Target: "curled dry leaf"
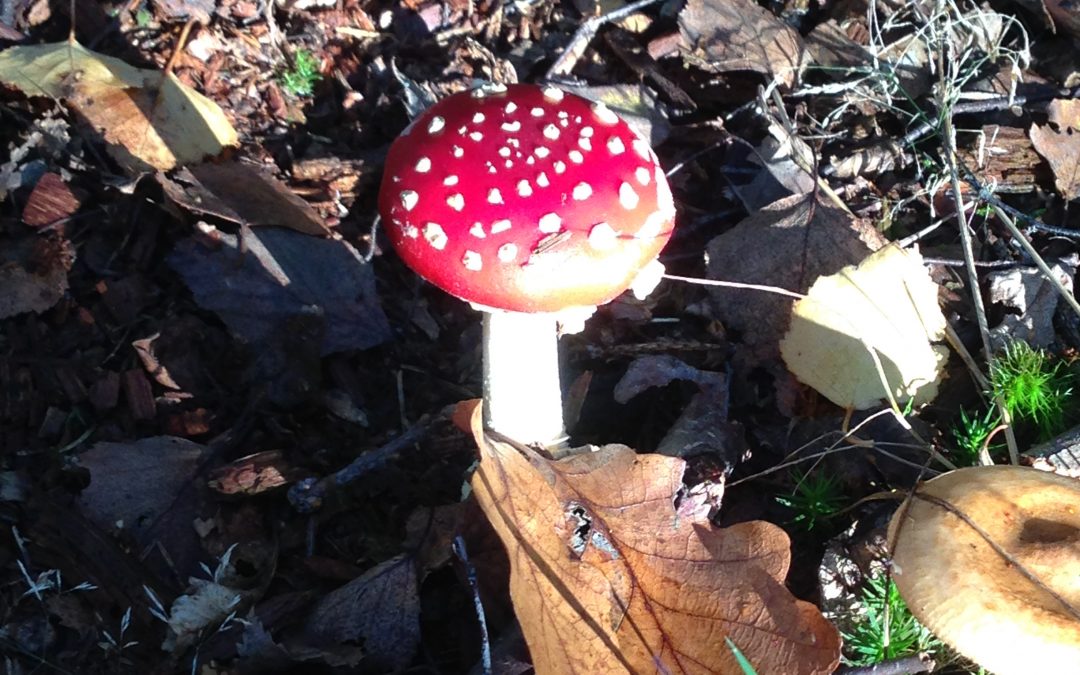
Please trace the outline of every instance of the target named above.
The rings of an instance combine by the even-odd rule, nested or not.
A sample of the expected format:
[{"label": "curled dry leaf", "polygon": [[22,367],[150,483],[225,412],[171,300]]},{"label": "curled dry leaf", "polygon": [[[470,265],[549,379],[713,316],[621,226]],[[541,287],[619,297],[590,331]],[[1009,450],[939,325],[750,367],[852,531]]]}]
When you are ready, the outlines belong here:
[{"label": "curled dry leaf", "polygon": [[40,45],[17,46],[0,53],[0,81],[30,96],[46,96],[63,99],[104,138],[114,159],[132,173],[171,169],[176,166],[200,161],[238,143],[238,137],[222,110],[212,101],[183,84],[171,73],[137,69],[120,60],[93,52],[74,41]]},{"label": "curled dry leaf", "polygon": [[768,75],[789,88],[796,82],[807,63],[807,53],[799,33],[751,0],[690,0],[679,16],[679,26],[687,58],[695,65],[711,72],[752,71]]},{"label": "curled dry leaf", "polygon": [[510,594],[538,673],[742,673],[724,638],[729,636],[760,673],[829,673],[839,662],[839,636],[814,605],[795,599],[782,584],[790,563],[789,539],[779,527],[757,520],[718,530],[705,519],[679,518],[674,507],[686,464],[679,459],[657,455],[639,455],[624,445],[611,445],[555,462],[485,435],[478,405],[472,416],[472,430],[481,450],[481,464],[472,480],[473,492],[507,549],[511,564]]},{"label": "curled dry leaf", "polygon": [[[946,347],[930,344],[943,339],[946,323],[937,302],[937,287],[930,278],[918,253],[891,244],[869,256],[857,266],[849,266],[832,275],[820,277],[810,289],[807,297],[795,302],[790,329],[781,342],[781,354],[790,371],[802,382],[812,387],[841,407],[863,409],[874,406],[887,397],[881,377],[883,372],[890,393],[900,404],[914,397],[916,404],[928,402],[935,396],[941,369],[947,355]],[[879,373],[871,348],[881,366]]]},{"label": "curled dry leaf", "polygon": [[1039,154],[1043,156],[1050,165],[1055,177],[1055,184],[1061,196],[1067,200],[1073,200],[1080,196],[1080,101],[1073,99],[1057,99],[1051,102],[1048,111],[1050,124],[1043,126],[1034,123],[1029,132],[1032,143]]}]

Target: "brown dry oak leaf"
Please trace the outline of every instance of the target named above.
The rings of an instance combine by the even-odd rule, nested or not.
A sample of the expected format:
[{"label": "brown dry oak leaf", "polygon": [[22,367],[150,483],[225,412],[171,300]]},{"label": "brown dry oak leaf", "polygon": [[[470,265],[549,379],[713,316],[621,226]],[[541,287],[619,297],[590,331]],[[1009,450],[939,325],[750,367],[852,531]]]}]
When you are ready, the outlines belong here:
[{"label": "brown dry oak leaf", "polygon": [[1043,126],[1034,123],[1029,132],[1032,143],[1039,154],[1047,160],[1055,176],[1055,183],[1059,193],[1065,200],[1073,200],[1080,196],[1080,101],[1073,99],[1055,99],[1049,106],[1048,112],[1050,124]]},{"label": "brown dry oak leaf", "polygon": [[751,0],[690,0],[679,15],[679,26],[684,55],[693,65],[710,72],[751,71],[770,76],[786,87],[791,87],[799,78],[808,61],[805,45],[799,33]]},{"label": "brown dry oak leaf", "polygon": [[789,539],[778,526],[755,520],[719,530],[706,521],[678,517],[674,505],[686,463],[680,459],[652,454],[639,455],[627,446],[611,445],[554,462],[526,449],[485,435],[477,405],[471,425],[481,452],[481,463],[471,482],[477,499],[507,549],[511,564],[510,593],[537,672],[541,675],[568,673],[742,673],[724,638],[729,637],[761,674],[830,673],[838,663],[840,643],[837,631],[812,604],[795,599],[782,584],[790,563]]}]

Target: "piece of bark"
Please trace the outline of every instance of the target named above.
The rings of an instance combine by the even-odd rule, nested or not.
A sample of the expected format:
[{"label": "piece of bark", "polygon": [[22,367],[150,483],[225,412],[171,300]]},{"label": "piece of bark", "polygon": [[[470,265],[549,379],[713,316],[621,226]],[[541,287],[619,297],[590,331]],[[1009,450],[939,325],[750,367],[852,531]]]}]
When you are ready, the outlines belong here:
[{"label": "piece of bark", "polygon": [[134,420],[149,420],[154,418],[156,414],[156,406],[151,385],[142,369],[132,369],[124,372],[122,379],[122,386],[129,410]]}]

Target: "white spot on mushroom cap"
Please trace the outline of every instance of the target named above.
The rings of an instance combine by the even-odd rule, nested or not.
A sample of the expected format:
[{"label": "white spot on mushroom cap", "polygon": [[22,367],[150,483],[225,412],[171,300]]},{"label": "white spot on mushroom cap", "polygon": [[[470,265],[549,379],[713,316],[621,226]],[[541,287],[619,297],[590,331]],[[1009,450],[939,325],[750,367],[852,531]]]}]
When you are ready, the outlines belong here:
[{"label": "white spot on mushroom cap", "polygon": [[545,113],[544,109],[540,107],[534,107],[530,110],[530,114],[534,117],[544,117]]},{"label": "white spot on mushroom cap", "polygon": [[506,243],[499,247],[497,251],[497,256],[499,260],[505,263],[511,262],[516,258],[518,251],[517,245],[513,243]]},{"label": "white spot on mushroom cap", "polygon": [[515,133],[521,130],[521,122],[517,121],[511,121],[502,123],[501,128],[502,130],[511,133]]},{"label": "white spot on mushroom cap", "polygon": [[559,102],[563,100],[565,93],[561,90],[550,86],[548,86],[543,89],[543,97],[553,102]]},{"label": "white spot on mushroom cap", "polygon": [[604,104],[600,102],[596,102],[591,105],[593,114],[598,121],[606,125],[611,125],[617,123],[619,120],[618,116]]},{"label": "white spot on mushroom cap", "polygon": [[452,153],[454,157],[459,158],[463,156],[464,152],[463,148],[456,145],[452,147]]},{"label": "white spot on mushroom cap", "polygon": [[518,182],[517,187],[517,193],[522,197],[530,197],[533,193],[532,187],[528,181],[523,179]]},{"label": "white spot on mushroom cap", "polygon": [[537,146],[534,151],[534,153],[538,158],[543,159],[549,156],[551,152],[550,149],[545,146]]},{"label": "white spot on mushroom cap", "polygon": [[459,212],[463,210],[465,205],[465,201],[463,195],[460,193],[454,193],[447,197],[446,202],[450,207]]},{"label": "white spot on mushroom cap", "polygon": [[605,222],[599,222],[590,229],[588,236],[588,242],[594,248],[601,251],[611,249],[617,242],[618,238],[618,234],[610,225]]},{"label": "white spot on mushroom cap", "polygon": [[612,136],[607,143],[607,148],[610,153],[615,156],[620,155],[625,151],[625,145],[619,136]]},{"label": "white spot on mushroom cap", "polygon": [[577,150],[571,150],[568,154],[569,159],[576,164],[580,164],[585,160],[581,152]]},{"label": "white spot on mushroom cap", "polygon": [[547,187],[551,184],[545,172],[540,172],[535,179],[538,186],[543,187]]},{"label": "white spot on mushroom cap", "polygon": [[483,138],[483,134],[478,131],[474,131],[469,134],[469,138],[477,142],[481,141]]},{"label": "white spot on mushroom cap", "polygon": [[635,177],[638,182],[643,186],[648,186],[650,179],[650,173],[648,169],[644,167],[639,167],[635,169]]},{"label": "white spot on mushroom cap", "polygon": [[498,154],[502,157],[506,158],[510,157],[512,151],[509,147],[503,146],[498,149]]},{"label": "white spot on mushroom cap", "polygon": [[486,120],[485,115],[481,112],[476,112],[472,118],[472,122],[476,124],[481,124]]},{"label": "white spot on mushroom cap", "polygon": [[644,140],[637,138],[632,141],[632,146],[635,152],[645,161],[652,163],[653,159],[651,154],[651,150],[648,144]]},{"label": "white spot on mushroom cap", "polygon": [[510,230],[513,223],[508,219],[501,219],[493,222],[490,228],[491,234],[498,234]]},{"label": "white spot on mushroom cap", "polygon": [[399,195],[399,197],[403,207],[406,211],[410,211],[415,207],[418,202],[419,196],[417,192],[412,190],[403,190]]},{"label": "white spot on mushroom cap", "polygon": [[419,173],[426,173],[431,170],[432,163],[429,157],[421,157],[417,162],[415,166],[415,170]]},{"label": "white spot on mushroom cap", "polygon": [[456,175],[450,175],[443,179],[443,186],[452,186],[456,185],[459,181],[459,177]]},{"label": "white spot on mushroom cap", "polygon": [[573,189],[572,194],[573,200],[582,201],[589,198],[593,192],[591,185],[586,182],[580,182]]},{"label": "white spot on mushroom cap", "polygon": [[578,139],[578,144],[581,149],[585,151],[591,151],[592,149],[591,141],[587,138],[583,137]]},{"label": "white spot on mushroom cap", "polygon": [[544,127],[543,132],[544,137],[548,139],[553,141],[559,139],[560,132],[558,128],[553,124],[549,124]]},{"label": "white spot on mushroom cap", "polygon": [[414,239],[418,238],[419,234],[418,228],[413,225],[406,225],[401,229],[404,235],[409,238]]},{"label": "white spot on mushroom cap", "polygon": [[429,134],[436,134],[442,131],[445,126],[445,119],[440,116],[434,116],[428,124],[427,130]]},{"label": "white spot on mushroom cap", "polygon": [[561,228],[562,220],[556,213],[548,213],[542,216],[541,216],[538,222],[538,227],[541,232],[548,234],[557,233]]},{"label": "white spot on mushroom cap", "polygon": [[639,202],[639,195],[635,192],[630,184],[626,182],[620,184],[619,193],[619,201],[621,206],[626,209],[629,210],[635,209]]},{"label": "white spot on mushroom cap", "polygon": [[513,164],[512,160],[506,160],[504,164],[504,166],[508,169],[512,168]]},{"label": "white spot on mushroom cap", "polygon": [[423,225],[423,237],[432,247],[438,250],[443,250],[446,246],[448,242],[448,238],[442,227],[438,223],[428,222]]},{"label": "white spot on mushroom cap", "polygon": [[487,199],[488,203],[493,204],[504,204],[503,199],[500,190],[496,188],[493,188],[488,191]]},{"label": "white spot on mushroom cap", "polygon": [[463,255],[462,262],[465,268],[471,271],[480,271],[482,268],[482,258],[479,253],[467,249]]},{"label": "white spot on mushroom cap", "polygon": [[556,174],[561,174],[565,172],[566,166],[564,162],[560,161],[556,161],[553,165]]},{"label": "white spot on mushroom cap", "polygon": [[486,235],[483,229],[482,223],[478,222],[474,222],[470,228],[469,232],[472,236],[483,239]]},{"label": "white spot on mushroom cap", "polygon": [[594,134],[594,129],[589,126],[583,126],[579,131],[579,135],[586,138],[591,138]]},{"label": "white spot on mushroom cap", "polygon": [[516,103],[511,101],[505,105],[504,110],[506,114],[512,114],[516,111],[518,107]]}]

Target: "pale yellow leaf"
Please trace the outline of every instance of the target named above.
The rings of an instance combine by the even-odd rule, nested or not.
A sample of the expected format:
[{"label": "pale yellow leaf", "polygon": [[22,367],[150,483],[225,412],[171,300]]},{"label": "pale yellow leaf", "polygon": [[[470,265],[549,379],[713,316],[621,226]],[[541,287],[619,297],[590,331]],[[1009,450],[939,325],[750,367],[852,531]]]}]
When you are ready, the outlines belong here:
[{"label": "pale yellow leaf", "polygon": [[937,302],[937,286],[930,278],[918,253],[891,244],[868,256],[859,266],[849,266],[834,275],[820,277],[809,290],[808,297],[795,303],[790,328],[781,343],[781,353],[789,369],[797,378],[840,406],[864,409],[877,405],[888,398],[873,355],[877,356],[892,396],[901,404],[913,398],[916,404],[928,403],[936,394],[940,371],[948,350],[932,343],[944,338],[945,321]]},{"label": "pale yellow leaf", "polygon": [[197,163],[205,157],[219,154],[224,148],[238,143],[237,134],[218,105],[177,80],[174,75],[134,68],[117,59],[93,52],[72,41],[45,45],[19,46],[0,52],[0,81],[31,96],[40,95],[62,99],[107,141],[110,154],[131,173],[173,169],[179,165]]}]

